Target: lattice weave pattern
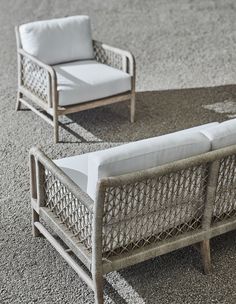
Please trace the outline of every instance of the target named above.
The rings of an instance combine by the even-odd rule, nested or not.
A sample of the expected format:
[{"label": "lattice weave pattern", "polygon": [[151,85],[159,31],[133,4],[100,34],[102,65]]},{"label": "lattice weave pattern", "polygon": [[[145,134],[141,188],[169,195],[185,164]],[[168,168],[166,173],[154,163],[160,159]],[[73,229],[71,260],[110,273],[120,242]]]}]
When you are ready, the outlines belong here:
[{"label": "lattice weave pattern", "polygon": [[105,258],[146,246],[146,245],[164,240],[187,232],[201,228],[201,224],[204,211],[205,201],[205,194],[207,182],[207,169],[206,164],[182,170],[176,173],[167,174],[157,178],[146,179],[141,182],[128,184],[118,187],[110,187],[106,189],[104,208],[103,229],[103,255]]},{"label": "lattice weave pattern", "polygon": [[22,77],[22,85],[33,94],[43,101],[43,102],[48,103],[49,101],[49,94],[48,89],[49,77],[47,71],[39,66],[38,65],[27,58],[23,56],[21,57],[22,71],[21,69]]},{"label": "lattice weave pattern", "polygon": [[236,156],[232,155],[225,158],[221,160],[216,191],[215,201],[213,209],[213,223],[230,218],[236,216]]},{"label": "lattice weave pattern", "polygon": [[96,41],[93,41],[94,53],[94,54],[96,61],[101,62],[99,63],[105,64],[117,69],[122,70],[123,67],[122,62],[122,55],[116,53],[110,50],[108,50],[102,47],[102,44]]},{"label": "lattice weave pattern", "polygon": [[79,243],[82,243],[90,252],[92,249],[92,214],[84,204],[77,198],[49,171],[45,169],[45,181],[44,185],[46,206],[60,218],[61,222],[72,232],[77,239]]}]

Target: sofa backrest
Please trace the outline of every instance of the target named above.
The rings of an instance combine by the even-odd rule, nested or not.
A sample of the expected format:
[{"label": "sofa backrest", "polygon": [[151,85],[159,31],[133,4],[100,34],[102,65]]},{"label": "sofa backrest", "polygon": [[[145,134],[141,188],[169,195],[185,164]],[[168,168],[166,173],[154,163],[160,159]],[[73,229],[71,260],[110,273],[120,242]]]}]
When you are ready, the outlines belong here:
[{"label": "sofa backrest", "polygon": [[94,57],[93,51],[91,29],[90,20],[88,16],[74,16],[70,17],[49,20],[39,21],[21,25],[19,28],[20,38],[23,50],[36,57],[47,64],[54,64],[76,60],[91,59]]},{"label": "sofa backrest", "polygon": [[[210,225],[236,215],[235,192],[231,186],[235,185],[236,158],[232,151],[236,152],[234,146],[220,151],[208,153],[190,161],[186,167],[181,163],[173,163],[171,170],[162,169],[160,176],[157,171],[150,171],[145,173],[108,180],[104,184],[105,189],[101,188],[105,195],[104,204],[102,237],[103,241],[103,251],[104,257],[108,257],[115,252],[120,252],[127,249],[132,250],[150,243],[150,239],[158,241],[203,228],[209,220],[209,214],[211,210],[212,221]],[[206,128],[197,127],[197,129],[182,131],[159,137],[135,143],[146,143],[146,150],[143,148],[143,154],[138,156],[135,163],[133,158],[123,159],[121,163],[114,164],[113,160],[117,159],[118,155],[109,155],[110,151],[103,151],[95,158],[94,167],[96,171],[107,176],[116,165],[116,170],[121,170],[120,164],[124,164],[123,171],[128,171],[132,164],[140,169],[142,165],[151,165],[148,160],[157,166],[175,160],[192,156],[231,145],[236,144],[236,119],[220,124],[212,124]],[[220,168],[216,169],[218,163],[214,160],[221,155]],[[217,184],[208,186],[216,176]],[[207,199],[209,193],[214,193],[214,198]],[[121,150],[119,155],[126,152]],[[198,135],[204,135],[205,139]],[[116,148],[124,148],[125,145]],[[205,151],[199,151],[204,147]],[[148,150],[152,147],[153,151]],[[147,154],[148,159],[144,158]]]},{"label": "sofa backrest", "polygon": [[182,131],[161,136],[142,140],[126,144],[109,149],[95,152],[90,154],[88,158],[88,177],[87,192],[94,200],[96,193],[97,182],[104,177],[115,176],[150,168],[154,167],[174,161],[182,159],[210,151],[211,145],[208,138],[197,130],[193,130],[192,132],[184,132]]}]

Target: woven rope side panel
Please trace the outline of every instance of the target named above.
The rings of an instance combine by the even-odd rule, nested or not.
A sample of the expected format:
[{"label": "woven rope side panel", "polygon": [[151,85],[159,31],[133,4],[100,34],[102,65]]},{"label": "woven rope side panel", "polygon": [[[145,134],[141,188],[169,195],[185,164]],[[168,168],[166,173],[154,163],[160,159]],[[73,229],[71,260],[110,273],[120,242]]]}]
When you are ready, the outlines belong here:
[{"label": "woven rope side panel", "polygon": [[117,69],[122,70],[122,55],[115,53],[114,51],[108,50],[102,47],[102,44],[96,41],[93,41],[94,54],[95,60],[103,64],[105,64]]},{"label": "woven rope side panel", "polygon": [[22,85],[33,94],[41,100],[47,104],[49,102],[48,89],[49,78],[48,74],[46,70],[38,66],[38,65],[27,58],[23,56],[21,57],[22,69],[21,71],[22,75]]},{"label": "woven rope side panel", "polygon": [[142,180],[142,182],[124,185],[120,187],[111,187],[106,189],[104,209],[103,228],[103,256],[106,258],[136,249],[144,247],[152,243],[156,243],[185,233],[191,231],[200,229],[204,211],[207,180],[207,165],[200,165],[156,178]]},{"label": "woven rope side panel", "polygon": [[90,251],[92,250],[92,214],[84,204],[76,197],[49,171],[45,169],[45,182],[44,186],[45,192],[45,199],[46,205],[60,220],[74,235],[77,239],[78,242],[82,244]]},{"label": "woven rope side panel", "polygon": [[225,158],[221,160],[219,172],[216,192],[216,196],[213,208],[213,224],[223,220],[225,220],[236,216],[236,155],[232,155]]}]

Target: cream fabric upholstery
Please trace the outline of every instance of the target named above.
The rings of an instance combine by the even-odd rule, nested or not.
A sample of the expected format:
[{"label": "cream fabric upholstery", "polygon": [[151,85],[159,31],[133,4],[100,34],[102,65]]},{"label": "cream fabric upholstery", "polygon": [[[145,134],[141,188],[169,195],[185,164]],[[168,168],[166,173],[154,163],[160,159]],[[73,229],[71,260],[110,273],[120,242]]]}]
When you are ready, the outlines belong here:
[{"label": "cream fabric upholstery", "polygon": [[59,98],[59,105],[66,106],[115,95],[123,92],[131,90],[131,79],[130,75],[117,69],[111,67],[100,63],[94,60],[89,60],[87,61],[79,61],[63,64],[53,66],[57,74]]},{"label": "cream fabric upholstery", "polygon": [[94,199],[96,190],[97,181],[102,177],[126,173],[152,167],[166,163],[171,161],[210,151],[210,144],[208,139],[203,135],[199,134],[199,130],[206,130],[218,124],[219,123],[215,122],[180,131],[162,136],[157,137],[134,142],[109,149],[61,159],[54,160],[55,164],[59,166],[69,177]]},{"label": "cream fabric upholstery", "polygon": [[90,153],[86,153],[88,154],[84,154],[70,157],[54,160],[54,163],[67,175],[78,185],[79,185],[81,189],[85,192],[87,191],[87,182],[88,162],[88,157]]},{"label": "cream fabric upholstery", "polygon": [[72,61],[73,60],[81,60],[94,58],[92,40],[90,20],[88,16],[74,16],[70,17],[48,20],[34,22],[21,25],[19,29],[22,46],[25,51],[41,60],[42,61],[47,64],[53,64]]},{"label": "cream fabric upholstery", "polygon": [[212,122],[210,123],[209,123],[197,126],[191,128],[185,129],[175,132],[175,134],[181,135],[183,133],[191,133],[197,131],[207,130],[220,124],[218,123],[220,122]]},{"label": "cream fabric upholstery", "polygon": [[205,130],[202,130],[201,133],[208,137],[211,142],[212,148],[212,150],[214,150],[222,148],[227,146],[236,144],[236,119],[232,119],[232,120],[225,121],[217,125]]},{"label": "cream fabric upholstery", "polygon": [[[202,130],[201,133],[208,137],[211,143],[211,148],[212,150],[216,150],[227,146],[234,145],[236,144],[236,119],[230,119],[232,120],[225,121],[221,123],[217,126],[214,126],[206,130]],[[234,207],[231,201],[229,199],[229,203],[224,205],[224,206],[219,208],[216,203],[213,209],[213,215],[218,216],[218,217],[223,214],[230,211],[231,209],[232,211]],[[232,175],[230,178],[234,178]]]},{"label": "cream fabric upholstery", "polygon": [[209,140],[201,133],[194,131],[194,137],[192,133],[182,133],[181,136],[174,133],[166,135],[134,142],[94,153],[88,157],[88,181],[87,192],[93,199],[95,198],[96,188],[98,180],[104,177],[114,176],[124,174],[157,166],[173,161],[178,160],[209,151],[211,146]]}]

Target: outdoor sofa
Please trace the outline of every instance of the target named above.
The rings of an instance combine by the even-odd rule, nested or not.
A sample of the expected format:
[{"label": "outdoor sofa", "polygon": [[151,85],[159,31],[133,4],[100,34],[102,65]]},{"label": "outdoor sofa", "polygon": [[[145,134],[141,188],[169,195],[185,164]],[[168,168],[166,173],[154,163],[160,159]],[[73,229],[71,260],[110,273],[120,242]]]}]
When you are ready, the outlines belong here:
[{"label": "outdoor sofa", "polygon": [[135,63],[133,55],[129,52],[102,43],[92,39],[90,20],[88,16],[74,16],[63,18],[40,21],[24,24],[15,28],[17,44],[18,70],[18,89],[16,109],[20,109],[21,103],[36,113],[48,123],[54,127],[54,142],[58,142],[59,138],[58,127],[58,123],[59,116],[86,110],[105,105],[130,100],[130,118],[132,123],[135,118]]},{"label": "outdoor sofa", "polygon": [[[236,223],[236,119],[220,123],[216,122],[169,134],[126,144],[108,149],[51,161],[39,148],[32,148],[30,152],[31,184],[31,201],[33,213],[33,236],[44,235],[69,264],[94,291],[96,303],[103,304],[103,275],[189,245],[199,244],[205,272],[209,273],[211,268],[209,239],[235,229]],[[64,242],[58,241],[58,237]]]}]

